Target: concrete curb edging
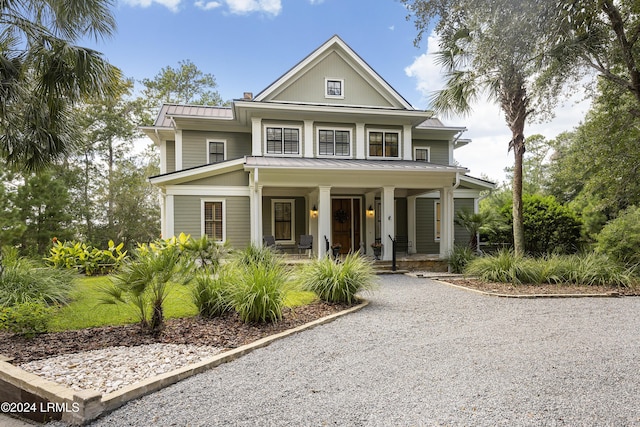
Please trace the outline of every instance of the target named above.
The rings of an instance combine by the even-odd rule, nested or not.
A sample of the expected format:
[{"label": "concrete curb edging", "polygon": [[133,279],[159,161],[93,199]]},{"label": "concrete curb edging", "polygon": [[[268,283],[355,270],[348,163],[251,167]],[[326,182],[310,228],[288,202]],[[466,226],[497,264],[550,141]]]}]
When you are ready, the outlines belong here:
[{"label": "concrete curb edging", "polygon": [[617,298],[623,296],[617,292],[586,294],[521,294],[517,295],[507,294],[493,293],[454,284],[442,280],[430,279],[441,284],[471,292],[474,292],[483,295],[501,298],[531,299],[548,298]]},{"label": "concrete curb edging", "polygon": [[141,381],[105,395],[95,390],[76,391],[23,370],[7,362],[0,361],[0,384],[5,384],[15,391],[12,395],[14,402],[21,402],[28,396],[42,402],[53,402],[59,404],[62,421],[75,425],[81,425],[117,408],[130,401],[161,389],[189,377],[234,360],[255,350],[266,346],[275,341],[317,326],[325,324],[345,315],[361,310],[369,304],[369,300],[362,300],[361,304],[279,333],[271,335],[248,344],[210,357],[193,364],[153,377]]}]

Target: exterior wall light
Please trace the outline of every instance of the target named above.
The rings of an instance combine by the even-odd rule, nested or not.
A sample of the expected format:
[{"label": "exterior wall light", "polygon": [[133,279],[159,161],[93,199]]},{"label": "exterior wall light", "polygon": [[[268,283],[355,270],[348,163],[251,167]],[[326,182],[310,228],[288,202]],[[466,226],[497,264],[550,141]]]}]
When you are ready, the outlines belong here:
[{"label": "exterior wall light", "polygon": [[368,217],[373,218],[375,216],[375,212],[371,204],[366,211],[367,218]]},{"label": "exterior wall light", "polygon": [[318,210],[315,203],[310,211],[310,217],[313,218],[317,218],[318,216]]}]

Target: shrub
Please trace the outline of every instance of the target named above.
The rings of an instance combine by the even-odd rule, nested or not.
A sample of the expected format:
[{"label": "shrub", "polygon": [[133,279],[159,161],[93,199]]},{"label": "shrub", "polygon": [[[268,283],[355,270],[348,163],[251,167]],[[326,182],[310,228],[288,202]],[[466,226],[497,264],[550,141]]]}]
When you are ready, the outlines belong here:
[{"label": "shrub", "polygon": [[73,287],[72,283],[74,276],[71,271],[40,267],[35,262],[18,256],[17,250],[10,248],[3,248],[0,263],[0,306],[8,307],[25,303],[42,303],[50,305],[59,304],[64,304],[68,302],[70,293]]},{"label": "shrub", "polygon": [[221,315],[228,311],[232,308],[231,293],[229,286],[229,279],[226,274],[221,274],[217,276],[213,276],[207,272],[202,272],[196,276],[194,286],[192,290],[192,301],[197,308],[200,315],[206,317],[216,317]]},{"label": "shrub", "polygon": [[163,309],[163,304],[173,284],[178,283],[184,285],[188,284],[193,278],[191,273],[192,263],[187,257],[181,256],[180,252],[176,246],[170,246],[160,251],[140,250],[136,251],[133,258],[128,260],[123,264],[119,273],[112,277],[112,286],[103,289],[105,296],[100,302],[109,304],[124,303],[131,303],[135,307],[142,326],[156,332],[162,328],[164,320]]},{"label": "shrub", "polygon": [[357,301],[356,294],[361,291],[372,290],[376,284],[376,277],[371,262],[355,253],[349,253],[341,263],[337,263],[327,257],[313,261],[301,268],[298,277],[302,287],[317,294],[320,299],[328,302],[352,304]]},{"label": "shrub", "polygon": [[231,299],[233,307],[238,313],[244,322],[274,322],[282,318],[282,310],[287,292],[293,287],[290,278],[290,273],[279,256],[269,249],[264,247],[252,245],[236,254],[229,268],[228,281],[231,292]]},{"label": "shrub", "polygon": [[469,246],[455,246],[450,252],[447,257],[447,261],[449,265],[451,272],[458,274],[463,273],[465,267],[471,260],[475,258],[475,254],[473,248]]},{"label": "shrub", "polygon": [[615,219],[606,224],[605,226],[597,236],[597,251],[606,254],[616,261],[626,264],[633,265],[640,265],[640,207],[633,206],[623,212]]},{"label": "shrub", "polygon": [[470,262],[465,270],[465,274],[478,277],[484,281],[521,284],[531,284],[552,283],[556,284],[567,283],[590,286],[594,285],[623,287],[632,286],[636,280],[630,270],[623,267],[603,255],[592,253],[581,255],[551,255],[538,258],[516,257],[512,251],[502,250],[495,255],[479,257]]},{"label": "shrub", "polygon": [[46,332],[48,323],[53,314],[53,308],[41,302],[35,302],[31,301],[22,303],[9,307],[0,308],[0,328],[7,329],[11,332],[17,334],[30,338],[38,334]]},{"label": "shrub", "polygon": [[[581,222],[573,210],[566,206],[561,204],[552,196],[530,195],[523,195],[523,217],[525,241],[525,249],[527,253],[537,255],[553,253],[574,253],[579,250],[581,242]],[[512,204],[509,200],[501,209],[500,214],[512,227]],[[506,233],[500,233],[493,237],[502,240],[494,243],[508,242],[512,244],[513,236],[511,230]]]},{"label": "shrub", "polygon": [[210,239],[205,234],[199,239],[188,238],[188,239],[184,244],[184,252],[189,256],[193,258],[197,265],[210,271],[213,272],[217,271],[222,259],[227,253],[229,250],[228,244],[220,244]]},{"label": "shrub", "polygon": [[60,242],[54,238],[53,246],[50,250],[50,256],[43,259],[50,265],[57,268],[77,269],[78,271],[90,276],[96,274],[105,274],[117,269],[127,256],[127,251],[122,251],[124,243],[117,245],[111,240],[108,243],[108,249],[99,249],[81,242],[71,241]]}]

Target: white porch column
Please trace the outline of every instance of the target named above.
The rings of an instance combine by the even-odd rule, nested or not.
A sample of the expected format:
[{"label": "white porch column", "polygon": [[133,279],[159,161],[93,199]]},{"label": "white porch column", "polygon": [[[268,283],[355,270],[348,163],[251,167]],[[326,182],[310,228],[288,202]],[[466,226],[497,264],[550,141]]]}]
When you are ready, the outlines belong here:
[{"label": "white porch column", "polygon": [[261,124],[262,118],[253,117],[251,118],[252,128],[252,156],[262,156],[262,126]]},{"label": "white porch column", "polygon": [[[373,250],[370,245],[375,242],[375,192],[369,192],[365,194],[364,207],[366,215],[365,224],[365,252],[369,255],[373,255]],[[374,215],[369,216],[368,211],[369,211],[369,207],[373,208]]]},{"label": "white porch column", "polygon": [[453,248],[454,242],[454,206],[453,189],[450,187],[440,189],[441,222],[440,249],[440,257],[445,258]]},{"label": "white porch column", "polygon": [[[315,216],[316,217],[311,216],[311,209],[315,206],[317,210],[319,203],[319,191],[316,189],[307,195],[306,197],[308,208],[307,213],[309,216],[309,225],[308,234],[313,236],[314,247],[314,251],[318,252],[320,243],[319,226],[319,219],[318,221],[319,214]],[[321,240],[324,242],[324,239]]]},{"label": "white porch column", "polygon": [[304,148],[303,157],[310,158],[314,157],[314,143],[313,120],[304,120],[304,127],[303,131],[304,135]]},{"label": "white porch column", "polygon": [[183,148],[182,133],[182,129],[176,129],[175,134],[175,171],[179,171],[183,169]]},{"label": "white porch column", "polygon": [[254,169],[250,174],[249,196],[250,200],[250,235],[251,243],[257,246],[261,246],[263,233],[262,224],[262,192],[263,186],[258,184],[258,176],[259,172],[258,169]]},{"label": "white porch column", "polygon": [[416,245],[416,196],[408,196],[407,199],[407,232],[409,241],[408,254],[414,254],[417,252]]},{"label": "white porch column", "polygon": [[412,145],[412,125],[403,125],[403,160],[413,160]]},{"label": "white porch column", "polygon": [[366,159],[366,145],[365,124],[363,123],[356,123],[355,134],[356,158],[357,159]]},{"label": "white porch column", "polygon": [[381,225],[381,241],[383,245],[382,260],[392,260],[392,243],[388,236],[395,239],[395,225],[394,192],[395,188],[390,186],[385,186],[383,189],[381,201],[382,218]]},{"label": "white porch column", "polygon": [[[166,195],[165,200],[165,229],[166,233],[163,233],[163,238],[166,239],[173,237],[175,235],[174,224],[174,195]],[[202,213],[199,214],[202,215]]]},{"label": "white porch column", "polygon": [[331,241],[331,186],[319,186],[318,190],[319,192],[319,203],[317,207],[319,211],[318,218],[318,237],[316,246],[318,255],[318,259],[326,255],[325,237]]}]

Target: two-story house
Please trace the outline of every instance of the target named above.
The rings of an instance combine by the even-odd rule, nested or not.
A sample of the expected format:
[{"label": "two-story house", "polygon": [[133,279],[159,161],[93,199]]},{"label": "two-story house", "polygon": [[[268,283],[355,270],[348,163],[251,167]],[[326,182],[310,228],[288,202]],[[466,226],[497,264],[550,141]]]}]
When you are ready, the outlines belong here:
[{"label": "two-story house", "polygon": [[454,150],[470,141],[459,138],[466,128],[446,126],[430,112],[415,109],[340,38],[334,36],[254,97],[249,93],[227,107],[164,104],[154,125],[143,129],[160,149],[161,174],[150,179],[162,192],[161,212],[162,236],[172,236],[182,232],[198,237],[205,234],[218,241],[229,241],[233,247],[244,247],[250,243],[261,244],[264,236],[272,236],[283,250],[296,247],[301,235],[313,235],[313,251],[319,258],[326,254],[328,242],[341,244],[343,253],[360,249],[372,254],[371,242],[383,243],[383,259],[391,259],[391,238],[403,238],[408,253],[445,256],[456,241],[464,245],[470,238],[461,227],[454,226],[455,211],[461,209],[476,210],[480,191],[493,188],[493,184],[467,175],[468,170],[454,163]]}]

